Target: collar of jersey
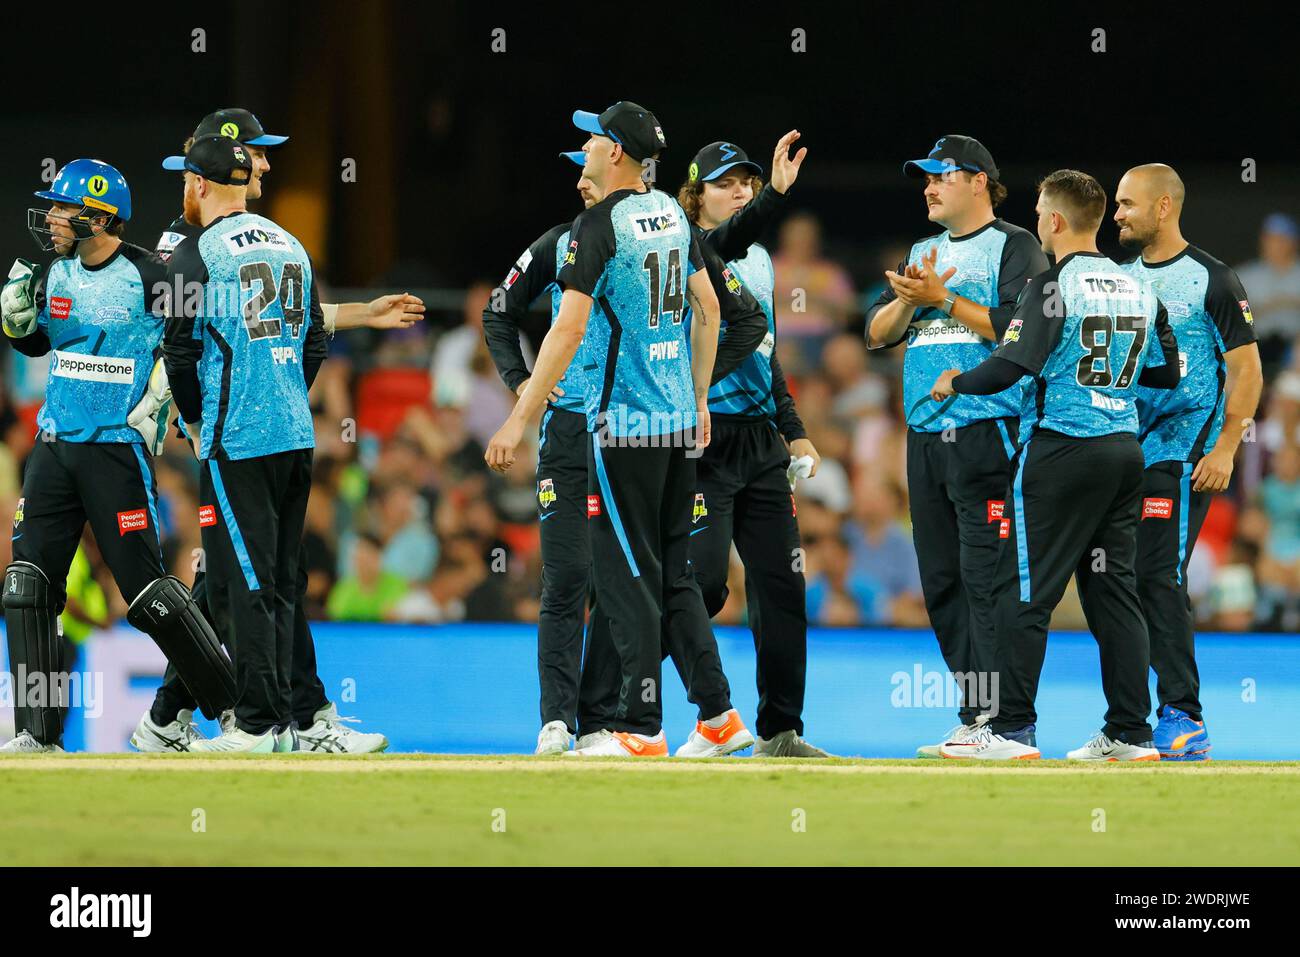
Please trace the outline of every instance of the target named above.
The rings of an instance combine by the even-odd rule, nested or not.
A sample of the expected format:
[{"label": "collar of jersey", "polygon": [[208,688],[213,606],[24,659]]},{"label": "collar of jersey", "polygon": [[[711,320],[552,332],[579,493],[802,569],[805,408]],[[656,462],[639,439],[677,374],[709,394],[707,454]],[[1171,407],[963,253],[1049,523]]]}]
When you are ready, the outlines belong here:
[{"label": "collar of jersey", "polygon": [[1156,263],[1148,263],[1142,257],[1141,253],[1138,254],[1137,260],[1147,269],[1155,269],[1167,267],[1179,261],[1188,255],[1192,248],[1190,242],[1176,255],[1166,260]]},{"label": "collar of jersey", "polygon": [[996,225],[1001,220],[996,217],[993,220],[972,232],[959,237],[955,237],[948,233],[948,240],[950,244],[962,242],[972,239],[980,235],[985,231]]}]

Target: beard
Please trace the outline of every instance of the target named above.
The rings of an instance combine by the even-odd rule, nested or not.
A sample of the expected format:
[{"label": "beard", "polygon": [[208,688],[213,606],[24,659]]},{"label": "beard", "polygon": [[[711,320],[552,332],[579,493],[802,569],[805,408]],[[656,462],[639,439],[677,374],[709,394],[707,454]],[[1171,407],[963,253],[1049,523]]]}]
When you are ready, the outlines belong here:
[{"label": "beard", "polygon": [[1132,250],[1139,250],[1145,248],[1154,237],[1154,231],[1144,233],[1133,227],[1130,227],[1127,232],[1121,232],[1119,238],[1119,242],[1122,247]]},{"label": "beard", "polygon": [[185,189],[183,196],[183,216],[186,221],[192,225],[197,226],[201,226],[201,212],[198,198],[194,190],[190,189]]}]

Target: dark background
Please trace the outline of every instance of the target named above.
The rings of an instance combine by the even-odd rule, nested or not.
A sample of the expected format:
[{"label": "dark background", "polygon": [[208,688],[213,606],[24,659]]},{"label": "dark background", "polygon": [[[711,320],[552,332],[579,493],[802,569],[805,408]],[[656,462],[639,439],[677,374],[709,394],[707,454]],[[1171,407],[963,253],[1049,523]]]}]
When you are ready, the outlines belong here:
[{"label": "dark background", "polygon": [[[22,217],[45,161],[94,156],[116,164],[131,183],[136,211],[127,238],[148,246],[179,209],[180,179],[158,168],[205,113],[225,105],[252,108],[268,130],[292,136],[272,157],[261,210],[299,234],[335,286],[383,284],[455,288],[481,277],[496,282],[526,242],[577,211],[576,169],[554,155],[584,142],[568,120],[574,107],[597,111],[623,97],[655,110],[669,139],[658,185],[675,191],[696,148],[719,138],[739,143],[767,167],[776,137],[795,126],[811,152],[794,205],[814,210],[825,223],[828,246],[861,281],[876,278],[876,249],[892,240],[912,240],[929,231],[916,186],[901,175],[902,160],[924,155],[939,135],[959,131],[977,136],[993,151],[1012,195],[1000,213],[1032,229],[1033,183],[1052,169],[1070,165],[1096,174],[1110,192],[1127,166],[1157,160],[1172,163],[1189,183],[1185,234],[1230,263],[1252,257],[1259,221],[1273,208],[1299,213],[1296,57],[1290,23],[1236,5],[1234,17],[1183,4],[1143,11],[997,6],[887,7],[706,4],[548,4],[522,8],[466,3],[235,2],[196,9],[138,4],[78,12],[63,5],[6,12],[4,147],[0,152],[0,236],[6,256],[35,254]],[[807,30],[807,53],[791,52],[792,29]],[[1258,163],[1258,182],[1242,183],[1242,160]],[[342,183],[340,163],[356,160],[357,182]],[[495,27],[505,29],[506,53],[490,51]],[[1091,52],[1096,27],[1106,30],[1106,53]],[[206,52],[192,51],[194,29],[206,30]]]}]

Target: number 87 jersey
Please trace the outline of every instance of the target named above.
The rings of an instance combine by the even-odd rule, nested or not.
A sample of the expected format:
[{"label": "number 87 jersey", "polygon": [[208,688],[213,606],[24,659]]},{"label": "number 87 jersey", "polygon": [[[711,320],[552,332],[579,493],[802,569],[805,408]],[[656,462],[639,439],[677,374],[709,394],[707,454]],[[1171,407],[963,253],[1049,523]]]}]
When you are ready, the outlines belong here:
[{"label": "number 87 jersey", "polygon": [[1139,431],[1136,386],[1144,368],[1177,362],[1177,345],[1165,311],[1152,289],[1100,253],[1079,252],[1064,257],[1053,268],[1032,279],[1019,298],[1015,312],[994,355],[1020,365],[1036,378],[1024,395],[1020,432],[1022,443],[1036,427],[1080,438]]},{"label": "number 87 jersey", "polygon": [[687,278],[704,265],[685,214],[674,199],[661,191],[617,190],[577,217],[556,279],[560,286],[591,296],[595,301],[583,343],[588,429],[617,437],[667,435],[693,428],[697,420],[687,334],[683,323]]},{"label": "number 87 jersey", "polygon": [[238,212],[219,218],[175,248],[168,265],[169,306],[165,337],[166,365],[177,407],[186,423],[201,423],[200,457],[237,460],[314,447],[314,432],[307,391],[328,350],[311,261],[300,241],[275,223],[257,214]]}]

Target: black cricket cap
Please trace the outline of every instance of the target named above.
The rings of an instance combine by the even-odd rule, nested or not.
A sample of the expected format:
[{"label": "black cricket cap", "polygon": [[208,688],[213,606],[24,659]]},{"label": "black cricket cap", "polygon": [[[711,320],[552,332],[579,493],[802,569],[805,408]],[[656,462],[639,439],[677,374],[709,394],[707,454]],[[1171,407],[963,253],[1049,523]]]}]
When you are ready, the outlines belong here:
[{"label": "black cricket cap", "polygon": [[695,156],[688,170],[688,182],[693,183],[699,181],[708,182],[717,179],[733,168],[739,166],[747,167],[756,175],[762,175],[763,171],[759,164],[749,159],[741,148],[731,143],[719,141],[705,146]]},{"label": "black cricket cap", "polygon": [[[210,113],[202,119],[192,135],[195,140],[207,135],[222,135],[248,146],[269,147],[277,146],[287,141],[287,136],[267,133],[256,116],[249,111],[236,108],[227,108]],[[164,160],[163,167],[169,170],[178,171],[184,169],[184,156],[169,156]]]},{"label": "black cricket cap", "polygon": [[938,175],[955,171],[959,169],[972,173],[985,172],[992,180],[999,180],[999,171],[990,153],[977,139],[963,135],[951,134],[940,137],[926,158],[908,161],[904,166],[904,172],[911,177],[921,177],[928,173]]},{"label": "black cricket cap", "polygon": [[666,147],[666,142],[660,123],[648,109],[630,101],[620,101],[599,114],[576,110],[573,115],[574,125],[579,129],[592,134],[606,136],[623,146],[624,151],[634,160],[641,161],[650,158]]},{"label": "black cricket cap", "polygon": [[[183,160],[183,168],[212,182],[227,185],[247,186],[251,178],[252,170],[251,157],[238,141],[220,134],[197,137]],[[240,178],[239,171],[245,174]]]}]

